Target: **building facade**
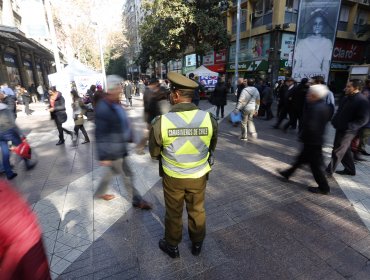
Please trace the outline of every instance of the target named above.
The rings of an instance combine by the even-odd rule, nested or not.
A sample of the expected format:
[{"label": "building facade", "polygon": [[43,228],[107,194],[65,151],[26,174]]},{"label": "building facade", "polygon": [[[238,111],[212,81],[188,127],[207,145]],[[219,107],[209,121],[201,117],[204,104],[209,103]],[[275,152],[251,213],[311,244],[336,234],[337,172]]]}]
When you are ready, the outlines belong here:
[{"label": "building facade", "polygon": [[[240,41],[240,48],[238,64],[240,77],[256,77],[273,82],[284,77],[291,76],[292,66],[291,58],[293,53],[299,8],[299,0],[281,0],[277,1],[269,0],[241,0]],[[333,52],[328,82],[337,88],[342,89],[348,77],[349,65],[356,64],[369,63],[369,37],[370,3],[366,0],[342,0],[336,37]],[[234,74],[235,62],[237,18],[237,1],[233,0],[233,6],[227,11],[227,28],[231,38],[226,71],[232,79]]]},{"label": "building facade", "polygon": [[46,48],[34,40],[26,38],[25,34],[20,30],[21,18],[17,1],[4,0],[0,2],[0,82],[6,82],[12,87],[19,85],[26,87],[32,84],[38,85],[39,84],[48,85],[48,74],[55,72],[53,65],[54,61],[53,54]]}]

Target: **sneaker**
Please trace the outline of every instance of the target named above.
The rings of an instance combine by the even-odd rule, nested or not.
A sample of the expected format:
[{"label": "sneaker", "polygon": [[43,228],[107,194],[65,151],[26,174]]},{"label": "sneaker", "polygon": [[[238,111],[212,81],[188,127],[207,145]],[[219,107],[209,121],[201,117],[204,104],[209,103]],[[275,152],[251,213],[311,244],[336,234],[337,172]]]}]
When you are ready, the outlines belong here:
[{"label": "sneaker", "polygon": [[107,201],[111,200],[115,198],[115,195],[110,194],[106,194],[104,195],[96,196],[99,198]]},{"label": "sneaker", "polygon": [[135,201],[131,204],[136,208],[138,208],[144,210],[151,210],[152,208],[152,204],[144,200],[139,200],[141,201]]},{"label": "sneaker", "polygon": [[289,176],[287,171],[279,170],[278,173],[287,180],[289,180],[289,177],[291,176]]},{"label": "sneaker", "polygon": [[7,179],[10,180],[14,179],[18,174],[17,173],[13,173],[9,176],[7,176]]},{"label": "sneaker", "polygon": [[248,141],[248,138],[241,137],[240,140],[244,141]]}]

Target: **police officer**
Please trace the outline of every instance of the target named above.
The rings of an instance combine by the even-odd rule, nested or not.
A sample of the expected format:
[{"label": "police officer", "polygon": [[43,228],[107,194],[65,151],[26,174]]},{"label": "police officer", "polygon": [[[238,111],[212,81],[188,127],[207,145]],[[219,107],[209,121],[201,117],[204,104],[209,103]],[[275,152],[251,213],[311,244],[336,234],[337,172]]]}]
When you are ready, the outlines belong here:
[{"label": "police officer", "polygon": [[159,241],[159,248],[173,258],[179,257],[178,245],[182,238],[182,218],[184,199],[188,215],[188,230],[192,245],[192,254],[196,256],[200,254],[205,234],[205,213],[204,204],[206,183],[210,170],[211,154],[215,149],[217,141],[217,122],[211,114],[201,110],[191,102],[197,83],[175,72],[169,72],[168,77],[171,84],[170,100],[173,106],[170,112],[154,119],[150,133],[149,150],[152,158],[159,160],[160,168],[160,175],[163,179],[163,186],[166,211],[165,218],[165,237]]}]

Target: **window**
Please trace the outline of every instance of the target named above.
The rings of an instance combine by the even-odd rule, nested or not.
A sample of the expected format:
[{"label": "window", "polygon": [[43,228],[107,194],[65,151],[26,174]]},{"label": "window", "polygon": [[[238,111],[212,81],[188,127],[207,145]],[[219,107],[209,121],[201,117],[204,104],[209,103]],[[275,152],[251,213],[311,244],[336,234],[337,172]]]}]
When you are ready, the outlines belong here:
[{"label": "window", "polygon": [[355,25],[355,32],[358,32],[363,26],[367,24],[367,20],[369,15],[367,11],[359,9],[357,15]]},{"label": "window", "polygon": [[347,29],[348,22],[349,18],[350,8],[351,7],[343,5],[341,8],[338,25],[338,30],[342,31],[346,31]]},{"label": "window", "polygon": [[297,12],[298,10],[299,4],[299,0],[286,0],[286,11]]},{"label": "window", "polygon": [[253,12],[252,27],[256,27],[272,23],[272,15],[273,1],[271,0],[260,0],[256,2],[255,1],[253,8]]},{"label": "window", "polygon": [[[241,10],[240,19],[240,30],[241,32],[245,32],[246,30],[247,12],[248,11],[243,9]],[[237,23],[237,12],[235,12],[232,17],[232,34],[234,34],[236,33]]]}]

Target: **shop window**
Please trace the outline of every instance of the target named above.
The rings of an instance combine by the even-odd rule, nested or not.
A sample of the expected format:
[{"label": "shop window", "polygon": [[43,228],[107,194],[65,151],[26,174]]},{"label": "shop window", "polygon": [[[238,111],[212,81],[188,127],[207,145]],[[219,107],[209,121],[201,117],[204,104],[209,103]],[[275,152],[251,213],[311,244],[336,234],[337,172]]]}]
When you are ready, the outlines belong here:
[{"label": "shop window", "polygon": [[340,13],[338,25],[337,29],[340,31],[346,31],[348,24],[350,9],[350,7],[348,6],[342,5]]}]

